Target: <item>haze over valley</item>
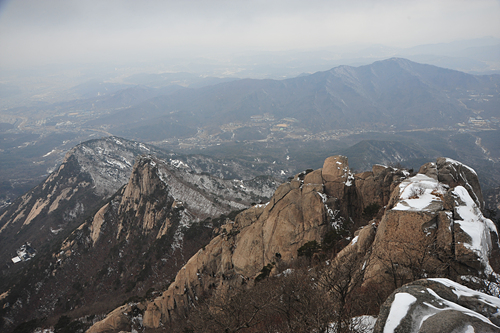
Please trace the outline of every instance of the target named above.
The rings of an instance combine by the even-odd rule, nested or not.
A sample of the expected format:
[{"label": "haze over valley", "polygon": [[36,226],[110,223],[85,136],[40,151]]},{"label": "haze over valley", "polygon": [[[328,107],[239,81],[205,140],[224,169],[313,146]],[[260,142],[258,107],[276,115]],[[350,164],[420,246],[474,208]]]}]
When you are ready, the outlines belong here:
[{"label": "haze over valley", "polygon": [[210,1],[46,0],[0,1],[0,331],[9,333],[292,332],[359,333],[416,332],[470,333],[500,331],[500,19],[499,0],[345,1],[336,0]]}]

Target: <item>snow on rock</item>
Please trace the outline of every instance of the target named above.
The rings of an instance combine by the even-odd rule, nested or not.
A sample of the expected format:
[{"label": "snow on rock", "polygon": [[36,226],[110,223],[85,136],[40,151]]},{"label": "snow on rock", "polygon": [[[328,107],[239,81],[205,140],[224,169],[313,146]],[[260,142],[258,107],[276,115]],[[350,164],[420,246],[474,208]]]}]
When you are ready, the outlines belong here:
[{"label": "snow on rock", "polygon": [[462,163],[457,161],[450,158],[445,158],[446,162],[454,166],[460,166],[465,168],[475,175],[477,176],[477,174],[474,169]]},{"label": "snow on rock", "polygon": [[471,289],[462,285],[458,283],[445,278],[432,278],[428,280],[434,281],[449,287],[452,292],[460,299],[460,297],[466,297],[477,298],[478,302],[486,304],[486,305],[498,308],[497,318],[500,318],[500,298],[484,294],[484,293]]},{"label": "snow on rock", "polygon": [[389,313],[383,332],[386,333],[390,333],[394,332],[399,325],[401,321],[407,314],[409,310],[411,305],[416,302],[417,298],[407,293],[399,293],[395,295],[394,300]]},{"label": "snow on rock", "polygon": [[415,281],[399,288],[386,300],[382,307],[373,332],[378,333],[406,332],[411,333],[436,332],[445,333],[468,332],[500,332],[500,299],[476,291],[444,278],[438,279],[425,279]]},{"label": "snow on rock", "polygon": [[396,210],[425,211],[433,210],[442,208],[442,201],[441,197],[446,193],[446,186],[434,179],[424,174],[417,174],[417,175],[403,181],[399,186],[400,192],[399,201],[393,209]]},{"label": "snow on rock", "polygon": [[465,247],[475,252],[482,262],[484,267],[489,267],[488,258],[492,248],[491,233],[497,233],[496,227],[491,220],[484,218],[480,210],[465,188],[461,186],[457,186],[452,192],[456,199],[455,202],[455,224],[459,225],[461,230],[467,234],[470,238],[470,241],[466,242],[461,242]]},{"label": "snow on rock", "polygon": [[175,167],[178,168],[183,168],[190,169],[190,167],[186,164],[183,162],[179,160],[173,159],[175,160],[170,160],[170,164]]}]

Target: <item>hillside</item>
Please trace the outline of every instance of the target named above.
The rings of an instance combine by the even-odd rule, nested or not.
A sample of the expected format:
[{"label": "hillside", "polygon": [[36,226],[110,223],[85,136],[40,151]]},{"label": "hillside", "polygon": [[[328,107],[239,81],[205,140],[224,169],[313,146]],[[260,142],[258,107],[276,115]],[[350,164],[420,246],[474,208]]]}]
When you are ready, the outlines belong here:
[{"label": "hillside", "polygon": [[[52,196],[37,195],[37,190],[25,195],[40,204],[31,205],[31,199],[11,207],[12,215],[5,214],[2,244],[8,261],[18,247],[27,243],[36,250],[36,255],[19,263],[4,264],[2,286],[7,321],[12,323],[45,317],[56,318],[65,312],[72,315],[93,314],[108,311],[125,300],[149,296],[155,290],[162,290],[190,256],[209,242],[212,232],[234,212],[247,208],[253,202],[267,201],[278,185],[274,179],[265,176],[244,180],[215,178],[206,172],[222,173],[218,165],[200,157],[183,157],[185,162],[177,159],[160,159],[161,153],[136,158],[133,168],[127,170],[127,153],[134,159],[133,152],[117,149],[113,152],[122,160],[113,159],[105,144],[137,147],[153,154],[145,145],[114,138],[89,142],[76,147],[93,160],[93,170],[89,170],[80,155],[78,168],[67,162],[40,187],[68,193],[78,192],[80,187],[92,187],[93,206],[88,204],[92,210],[82,208],[78,215],[64,225],[60,221],[65,213],[48,207],[53,207]],[[64,202],[66,206],[87,205],[86,197],[68,195],[53,202]],[[127,176],[125,186],[121,185],[120,173],[100,165],[98,155],[108,164],[124,166],[118,170]],[[61,170],[72,170],[88,177],[87,182]],[[38,214],[26,217],[21,212],[30,208]],[[113,187],[120,187],[111,196],[101,191],[109,190]],[[76,160],[75,152],[70,152],[67,160]],[[8,242],[14,233],[17,244]],[[50,223],[58,223],[58,231]],[[28,218],[34,216],[32,224]],[[8,306],[18,302],[19,306]],[[204,171],[196,172],[197,167]],[[36,300],[30,300],[36,294]]]},{"label": "hillside", "polygon": [[[287,331],[285,323],[316,329],[332,321],[341,326],[349,324],[351,316],[373,313],[393,290],[409,282],[425,277],[445,277],[493,294],[499,283],[481,282],[486,277],[497,277],[499,244],[495,225],[481,214],[482,196],[475,171],[456,161],[444,158],[423,165],[414,177],[405,171],[376,165],[371,172],[351,174],[345,156],[327,158],[322,169],[298,174],[289,182],[281,185],[267,204],[254,206],[235,217],[234,221],[222,227],[222,232],[196,253],[179,272],[168,289],[152,301],[126,304],[112,312],[102,321],[95,324],[88,332],[99,332],[162,327],[167,330],[200,329],[216,332],[221,330],[238,331],[238,325],[245,325],[247,332],[262,331],[263,327],[273,327],[277,331]],[[313,312],[301,312],[290,303],[289,318],[285,318],[274,298],[286,297],[282,288],[292,288],[293,292],[310,294],[306,300]],[[495,312],[485,312],[478,307],[473,308],[486,316],[489,329],[498,330]],[[315,310],[323,312],[320,322],[309,322]],[[307,291],[297,286],[318,281],[318,285]],[[242,297],[251,303],[250,309],[236,302]],[[231,306],[241,313],[236,317],[230,317]],[[471,322],[470,326],[478,328],[485,324]],[[304,252],[312,261],[302,261]],[[329,306],[336,311],[326,314]],[[362,296],[364,301],[353,304]],[[137,315],[143,323],[138,325]],[[131,313],[136,308],[139,315]]]},{"label": "hillside", "polygon": [[[26,327],[65,325],[78,332],[93,325],[88,332],[153,331],[157,330],[182,331],[186,329],[220,332],[223,319],[227,328],[245,324],[247,332],[262,331],[263,326],[272,327],[274,331],[287,331],[286,324],[300,331],[320,328],[333,323],[339,327],[351,324],[351,317],[378,314],[379,309],[390,309],[391,303],[384,305],[384,300],[398,301],[401,296],[387,297],[397,288],[423,277],[447,278],[483,292],[496,293],[500,265],[498,236],[495,225],[482,215],[483,197],[475,170],[446,157],[427,163],[412,175],[406,170],[377,165],[370,171],[353,174],[344,156],[334,156],[326,159],[321,169],[301,172],[277,188],[272,179],[226,180],[215,178],[206,173],[196,173],[187,163],[148,155],[137,159],[126,184],[102,204],[69,235],[23,264],[23,271],[2,290],[2,314],[4,329],[11,332],[19,322]],[[497,318],[473,305],[466,306],[489,319],[487,325],[471,322],[472,327],[497,327]],[[301,295],[302,303],[275,303],[290,292]],[[237,214],[229,212],[247,207],[252,200],[272,195],[268,203],[255,205]],[[432,282],[431,288],[451,302],[457,302]],[[315,310],[322,314],[314,324],[309,321]],[[284,305],[291,306],[287,321],[282,311]],[[253,305],[249,308],[242,308],[241,296]],[[214,306],[226,309],[220,314],[211,312]],[[240,317],[230,316],[231,311],[242,311]],[[307,312],[298,310],[307,301]],[[376,327],[384,324],[381,316]],[[111,137],[110,142],[124,142]]]},{"label": "hillside", "polygon": [[[485,119],[498,116],[495,106],[499,100],[497,88],[500,76],[476,76],[433,66],[419,64],[398,57],[359,67],[341,66],[327,71],[280,81],[247,79],[215,85],[199,89],[188,89],[166,96],[157,97],[137,106],[94,121],[110,125],[110,132],[120,135],[128,134],[136,139],[148,141],[157,141],[161,139],[194,135],[198,127],[207,128],[235,122],[249,123],[252,116],[269,115],[275,119],[293,118],[299,121],[294,126],[305,129],[309,133],[340,129],[389,130],[402,130],[428,128],[446,128],[468,120],[477,114],[473,111],[481,110],[481,117]],[[155,129],[146,132],[146,128]]]}]

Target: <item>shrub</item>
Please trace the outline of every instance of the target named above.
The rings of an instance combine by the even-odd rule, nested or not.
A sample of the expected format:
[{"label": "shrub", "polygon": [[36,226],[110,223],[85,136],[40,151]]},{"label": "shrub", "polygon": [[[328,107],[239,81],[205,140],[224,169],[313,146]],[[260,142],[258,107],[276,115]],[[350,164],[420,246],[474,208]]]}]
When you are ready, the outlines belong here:
[{"label": "shrub", "polygon": [[382,207],[377,203],[372,203],[364,208],[363,213],[363,217],[368,220],[370,220],[374,218],[380,209]]},{"label": "shrub", "polygon": [[317,241],[315,240],[307,242],[298,249],[298,256],[304,256],[308,258],[311,258],[315,253],[319,252],[321,248]]}]

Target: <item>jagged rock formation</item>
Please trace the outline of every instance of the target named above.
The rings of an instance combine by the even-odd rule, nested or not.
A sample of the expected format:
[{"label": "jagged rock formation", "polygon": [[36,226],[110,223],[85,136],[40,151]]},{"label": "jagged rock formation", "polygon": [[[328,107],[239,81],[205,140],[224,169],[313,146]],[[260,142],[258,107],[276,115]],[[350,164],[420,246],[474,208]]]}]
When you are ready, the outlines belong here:
[{"label": "jagged rock formation", "polygon": [[[291,181],[280,186],[268,204],[255,206],[239,214],[233,223],[223,226],[221,234],[213,239],[204,249],[198,251],[178,273],[175,280],[164,294],[148,305],[144,318],[144,325],[148,327],[158,327],[161,323],[165,324],[171,319],[185,314],[191,304],[197,299],[210,293],[214,288],[220,291],[233,285],[254,280],[263,267],[276,260],[290,261],[297,257],[297,249],[308,241],[316,240],[320,241],[326,232],[354,218],[359,220],[364,207],[374,203],[387,204],[389,199],[387,192],[404,178],[404,172],[376,165],[373,172],[363,173],[359,180],[361,187],[356,187],[356,177],[350,173],[345,156],[326,159],[322,169],[308,173],[304,172],[297,175]],[[97,330],[93,328],[90,332]]]},{"label": "jagged rock formation", "polygon": [[[326,159],[322,169],[300,173],[278,188],[269,203],[255,206],[243,212],[232,222],[222,227],[222,232],[205,247],[197,252],[179,272],[170,287],[159,297],[147,304],[143,322],[146,327],[168,326],[169,321],[184,316],[198,299],[222,292],[233,285],[252,284],[264,267],[277,260],[292,261],[297,255],[298,248],[309,241],[321,242],[328,231],[347,226],[366,224],[369,218],[376,217],[373,221],[356,233],[354,238],[331,265],[333,271],[338,264],[365,258],[365,263],[358,269],[363,270],[365,282],[392,290],[407,281],[429,274],[454,277],[473,276],[486,272],[494,273],[488,259],[498,247],[498,237],[493,223],[482,216],[480,209],[482,196],[475,173],[467,167],[451,159],[438,159],[437,163],[426,164],[413,178],[407,172],[381,166],[374,166],[372,171],[354,175],[349,171],[346,157],[337,156]],[[365,213],[368,207],[381,209],[368,218]],[[96,325],[88,332],[100,332]],[[388,269],[388,262],[394,270]]]},{"label": "jagged rock formation", "polygon": [[429,163],[423,166],[417,175],[404,181],[394,190],[384,215],[380,221],[375,239],[371,249],[371,264],[367,270],[368,279],[372,279],[380,283],[387,283],[397,287],[406,282],[423,277],[427,274],[444,275],[455,279],[463,275],[476,275],[484,272],[488,274],[494,270],[490,267],[489,257],[498,252],[498,235],[494,224],[489,220],[484,218],[480,210],[482,203],[482,196],[477,177],[473,170],[458,162],[440,157],[436,163]]},{"label": "jagged rock formation", "polygon": [[[63,234],[67,235],[82,222],[85,217],[95,210],[121,187],[127,183],[137,156],[149,154],[158,158],[161,164],[172,166],[171,176],[190,186],[181,187],[187,192],[182,195],[176,193],[175,196],[183,196],[195,206],[212,206],[206,202],[193,203],[193,200],[203,200],[204,196],[193,195],[196,191],[196,186],[213,194],[222,202],[229,198],[231,208],[243,209],[253,202],[257,203],[271,196],[276,186],[270,177],[258,177],[256,171],[232,161],[217,160],[204,156],[169,153],[148,145],[115,137],[110,137],[87,141],[69,150],[60,167],[41,184],[18,199],[0,213],[0,264],[3,270],[8,269],[15,250],[28,241],[37,249]],[[228,211],[226,206],[224,209],[213,209],[206,212],[198,218],[212,217]],[[232,185],[227,181],[222,185],[222,179],[233,179]],[[16,236],[21,230],[23,237]],[[229,191],[225,188],[232,188],[234,192]],[[187,188],[195,189],[194,193]],[[216,176],[218,180],[208,175]]]},{"label": "jagged rock formation", "polygon": [[[80,223],[85,216],[98,207],[102,200],[108,198],[127,182],[135,160],[135,156],[149,152],[153,149],[142,144],[114,137],[88,141],[77,146],[68,152],[60,167],[41,184],[18,199],[4,211],[0,218],[0,262],[3,270],[15,251],[20,245],[28,241],[37,249],[55,238],[61,232],[67,234]],[[22,232],[22,237],[15,236]]]},{"label": "jagged rock formation", "polygon": [[[154,156],[143,156],[136,161],[127,184],[118,190],[110,199],[63,241],[59,248],[50,256],[44,256],[37,264],[38,273],[28,272],[9,294],[12,299],[25,301],[22,307],[11,307],[9,321],[47,316],[56,316],[69,311],[77,311],[81,313],[93,313],[96,308],[107,311],[131,297],[151,297],[152,290],[163,290],[190,256],[209,242],[217,216],[248,207],[253,200],[270,196],[278,185],[271,177],[261,177],[250,180],[224,180],[213,177],[206,173],[196,174],[180,161],[166,162]],[[120,327],[122,319],[116,318],[112,320],[116,327]],[[28,299],[19,297],[23,289],[28,291]]]},{"label": "jagged rock formation", "polygon": [[416,281],[397,289],[386,301],[382,307],[374,329],[374,333],[391,332],[426,333],[478,332],[487,333],[500,332],[500,300],[495,297],[470,289],[448,279],[426,279]]}]

